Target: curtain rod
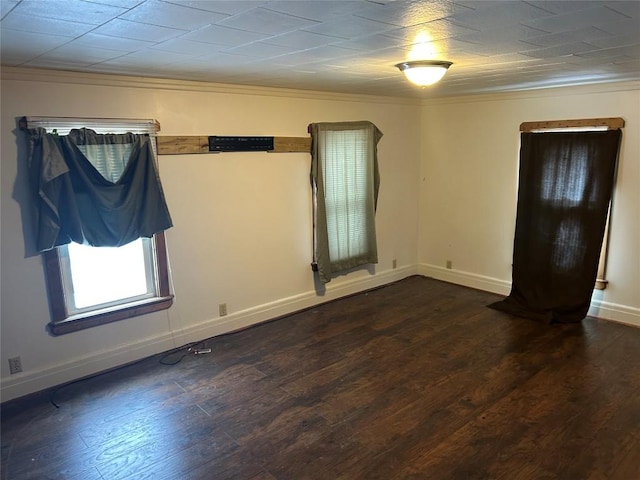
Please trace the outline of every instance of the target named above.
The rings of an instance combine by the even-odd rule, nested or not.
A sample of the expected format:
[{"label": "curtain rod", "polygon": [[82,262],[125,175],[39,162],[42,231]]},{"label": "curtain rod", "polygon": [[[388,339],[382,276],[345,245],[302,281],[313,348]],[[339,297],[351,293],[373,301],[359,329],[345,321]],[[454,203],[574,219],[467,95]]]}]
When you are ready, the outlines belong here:
[{"label": "curtain rod", "polygon": [[520,124],[520,132],[529,132],[533,130],[548,129],[570,128],[583,127],[600,127],[605,126],[611,130],[620,129],[625,126],[625,122],[623,118],[619,117],[612,117],[608,118],[579,119],[569,120],[544,121],[532,122],[524,122]]},{"label": "curtain rod", "polygon": [[100,123],[108,127],[109,125],[120,126],[128,124],[137,125],[146,124],[151,125],[155,132],[160,131],[161,127],[159,122],[154,119],[142,119],[120,118],[102,118],[80,117],[57,117],[35,116],[24,116],[19,119],[18,124],[20,129],[29,129],[30,125],[37,124],[41,125],[48,124],[60,124],[64,123],[80,125],[85,122]]}]

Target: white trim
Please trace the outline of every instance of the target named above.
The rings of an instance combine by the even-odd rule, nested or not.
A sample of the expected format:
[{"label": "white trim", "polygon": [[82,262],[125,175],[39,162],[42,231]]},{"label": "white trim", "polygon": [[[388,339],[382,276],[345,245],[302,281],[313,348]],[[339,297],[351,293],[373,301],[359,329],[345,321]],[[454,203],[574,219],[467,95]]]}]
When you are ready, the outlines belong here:
[{"label": "white trim", "polygon": [[464,104],[510,100],[534,99],[551,97],[577,95],[587,95],[618,92],[623,91],[633,91],[640,90],[640,81],[636,80],[624,81],[592,84],[588,85],[570,85],[523,90],[507,92],[485,93],[478,93],[466,95],[444,97],[426,98],[421,101],[421,106],[430,106],[456,104],[464,103]]},{"label": "white trim", "polygon": [[640,327],[640,308],[638,308],[592,299],[588,315],[606,320],[625,324],[633,326]]},{"label": "white trim", "polygon": [[[338,278],[326,285],[326,290],[323,295],[318,295],[315,291],[311,291],[229,314],[224,317],[218,317],[172,332],[165,333],[113,348],[74,358],[70,361],[47,367],[36,371],[24,372],[2,380],[0,387],[0,396],[3,402],[85,377],[157,354],[171,350],[177,345],[182,345],[238,330],[343,297],[397,281],[417,273],[415,266],[403,267],[340,282]],[[174,307],[179,307],[177,300]]]},{"label": "white trim", "polygon": [[582,85],[553,86],[506,92],[484,93],[476,93],[465,95],[423,98],[364,95],[332,92],[218,83],[161,78],[135,76],[124,74],[112,74],[70,71],[49,69],[5,66],[0,71],[1,80],[7,80],[105,86],[131,88],[138,88],[246,95],[315,99],[333,101],[343,101],[362,102],[372,104],[389,104],[421,106],[444,105],[462,103],[489,102],[501,100],[518,100],[532,98],[554,97],[560,95],[581,95],[640,90],[640,81],[632,80]]},{"label": "white trim", "polygon": [[204,322],[187,328],[180,334],[184,336],[181,343],[187,343],[237,330],[314,306],[373,288],[385,285],[418,273],[414,267],[404,267],[340,283],[327,283],[325,294],[320,296],[314,291],[308,292],[247,309],[231,314],[226,317]]},{"label": "white trim", "polygon": [[161,90],[169,90],[246,95],[254,95],[268,97],[282,97],[341,101],[362,102],[370,104],[386,104],[407,105],[419,107],[419,102],[416,98],[365,95],[283,88],[218,83],[160,78],[134,76],[123,74],[111,74],[67,71],[61,70],[3,66],[0,72],[2,80],[13,80],[23,82],[39,82],[73,84]]},{"label": "white trim", "polygon": [[[495,278],[457,270],[447,269],[439,266],[427,264],[419,264],[419,274],[425,276],[452,283],[503,295],[509,295],[511,288],[511,282]],[[611,303],[595,299],[592,299],[588,315],[604,320],[617,322],[640,327],[640,308]]]},{"label": "white trim", "polygon": [[174,348],[173,338],[170,332],[153,337],[149,337],[140,341],[122,345],[109,350],[98,351],[91,354],[75,358],[71,361],[62,363],[35,371],[17,374],[8,379],[2,379],[0,390],[2,402],[6,401],[79,379],[160,353]]},{"label": "white trim", "polygon": [[510,291],[511,286],[510,282],[494,278],[467,272],[451,269],[447,269],[443,267],[429,264],[419,264],[419,274],[428,277],[489,292],[504,295],[508,295]]}]

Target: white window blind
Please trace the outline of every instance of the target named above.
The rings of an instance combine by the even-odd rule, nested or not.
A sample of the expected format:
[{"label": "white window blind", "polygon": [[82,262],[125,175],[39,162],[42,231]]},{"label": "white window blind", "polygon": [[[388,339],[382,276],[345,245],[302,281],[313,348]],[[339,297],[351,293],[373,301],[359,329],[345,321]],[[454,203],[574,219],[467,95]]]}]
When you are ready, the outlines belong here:
[{"label": "white window blind", "polygon": [[367,163],[367,133],[362,130],[348,130],[323,132],[325,148],[323,169],[329,250],[332,261],[337,262],[363,255],[370,249],[370,234],[374,227],[371,222],[374,214],[373,190],[373,173]]}]

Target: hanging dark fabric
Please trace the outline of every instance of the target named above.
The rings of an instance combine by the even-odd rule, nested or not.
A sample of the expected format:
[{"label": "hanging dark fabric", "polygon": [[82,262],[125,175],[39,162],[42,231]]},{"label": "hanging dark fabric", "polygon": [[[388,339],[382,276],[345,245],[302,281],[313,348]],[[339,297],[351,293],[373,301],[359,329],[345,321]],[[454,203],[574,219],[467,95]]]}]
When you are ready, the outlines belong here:
[{"label": "hanging dark fabric", "polygon": [[491,308],[543,322],[580,322],[588,312],[596,278],[599,258],[614,183],[618,151],[621,135],[620,130],[561,133],[521,133],[521,142],[518,200],[513,259],[513,281],[510,295],[502,301],[492,304]]},{"label": "hanging dark fabric", "polygon": [[[72,130],[69,135],[63,136],[47,133],[41,128],[30,130],[30,151],[29,166],[37,197],[37,249],[43,251],[72,242],[97,246],[118,247],[141,237],[149,237],[172,226],[171,220],[155,165],[149,135],[115,134],[100,135],[89,129]],[[98,171],[81,151],[77,145],[105,145],[129,144],[131,148],[128,158],[123,158],[124,169],[119,179],[111,182]]]}]

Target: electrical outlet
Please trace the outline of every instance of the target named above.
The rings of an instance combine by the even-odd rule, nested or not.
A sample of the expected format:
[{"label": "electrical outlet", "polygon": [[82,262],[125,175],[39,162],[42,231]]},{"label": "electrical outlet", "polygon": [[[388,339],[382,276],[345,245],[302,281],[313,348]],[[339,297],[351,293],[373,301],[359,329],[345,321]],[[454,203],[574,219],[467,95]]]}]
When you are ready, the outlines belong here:
[{"label": "electrical outlet", "polygon": [[392,261],[392,269],[396,269],[397,267],[397,261],[398,260],[394,259]]},{"label": "electrical outlet", "polygon": [[223,304],[219,304],[219,315],[222,316],[226,316],[227,314],[227,307],[226,303],[221,303]]},{"label": "electrical outlet", "polygon": [[22,372],[21,358],[18,355],[17,357],[9,358],[8,360],[9,364],[10,374],[16,374]]},{"label": "electrical outlet", "polygon": [[451,260],[447,260],[446,263],[446,268],[448,269],[452,269],[452,262]]}]

